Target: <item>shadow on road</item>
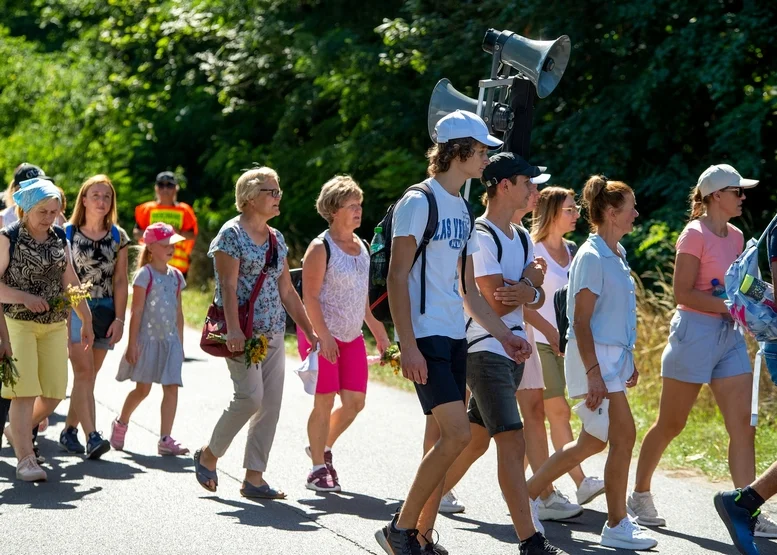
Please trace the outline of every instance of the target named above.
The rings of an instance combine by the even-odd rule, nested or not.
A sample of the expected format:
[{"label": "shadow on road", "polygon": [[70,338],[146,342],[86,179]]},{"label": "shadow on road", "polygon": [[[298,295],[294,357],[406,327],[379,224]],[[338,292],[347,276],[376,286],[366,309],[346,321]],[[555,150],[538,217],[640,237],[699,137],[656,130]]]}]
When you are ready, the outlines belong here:
[{"label": "shadow on road", "polygon": [[10,477],[6,482],[10,484],[10,488],[0,491],[0,507],[7,505],[27,506],[32,509],[47,509],[51,510],[70,509],[77,509],[75,503],[92,494],[102,491],[103,487],[93,487],[86,490],[76,491],[80,484],[62,481],[54,476],[55,471],[46,469],[49,474],[49,483],[32,483],[15,480],[15,466],[2,460],[0,464],[0,475]]},{"label": "shadow on road", "polygon": [[[652,530],[658,534],[686,540],[703,548],[709,553],[716,553],[726,555],[732,555],[737,553],[733,545],[706,538],[683,533],[675,530],[664,528],[656,528]],[[756,542],[762,554],[772,554],[777,553],[777,545],[769,540],[757,538]],[[659,542],[662,540],[658,537]]]},{"label": "shadow on road", "polygon": [[155,470],[174,473],[186,473],[193,472],[193,462],[190,456],[183,456],[177,457],[173,456],[145,455],[124,451],[123,452],[126,458],[130,461],[142,466],[148,470]]},{"label": "shadow on road", "polygon": [[384,499],[351,492],[329,493],[323,493],[309,492],[315,494],[315,498],[301,499],[297,501],[301,504],[312,508],[317,513],[308,513],[314,518],[320,514],[338,514],[358,516],[363,519],[384,522],[390,521],[398,505],[398,501],[388,501]]},{"label": "shadow on road", "polygon": [[[239,524],[256,527],[267,527],[280,530],[310,532],[316,531],[320,529],[310,517],[297,509],[282,502],[270,500],[244,501],[225,499],[215,496],[209,496],[201,498],[222,504],[237,510],[215,513],[219,516],[237,519]],[[294,514],[294,518],[289,517]]]}]

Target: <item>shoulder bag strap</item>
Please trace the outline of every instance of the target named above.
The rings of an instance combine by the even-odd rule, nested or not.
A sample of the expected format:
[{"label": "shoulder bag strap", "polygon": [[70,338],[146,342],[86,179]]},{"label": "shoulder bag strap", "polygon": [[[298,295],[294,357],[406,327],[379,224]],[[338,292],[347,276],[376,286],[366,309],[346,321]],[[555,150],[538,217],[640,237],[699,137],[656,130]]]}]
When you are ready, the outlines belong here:
[{"label": "shoulder bag strap", "polygon": [[254,314],[254,306],[267,275],[270,265],[277,260],[277,238],[273,229],[269,227],[268,247],[265,258],[265,263],[253,288],[246,310],[246,321],[243,327],[244,332],[252,332]]}]

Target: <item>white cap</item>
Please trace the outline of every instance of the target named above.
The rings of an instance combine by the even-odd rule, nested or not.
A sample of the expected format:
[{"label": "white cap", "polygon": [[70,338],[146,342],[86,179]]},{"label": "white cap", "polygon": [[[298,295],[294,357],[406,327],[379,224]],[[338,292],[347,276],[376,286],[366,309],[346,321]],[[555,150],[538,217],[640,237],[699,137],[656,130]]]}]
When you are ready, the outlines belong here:
[{"label": "white cap", "polygon": [[726,188],[733,187],[749,188],[754,187],[760,182],[758,180],[744,179],[731,165],[725,164],[719,164],[708,167],[699,177],[697,185],[703,198],[712,193]]},{"label": "white cap", "polygon": [[437,144],[446,143],[451,140],[463,138],[472,138],[490,147],[495,148],[503,145],[503,141],[489,134],[488,128],[482,118],[471,112],[459,110],[457,110],[440,119],[435,126],[435,140]]},{"label": "white cap", "polygon": [[552,174],[545,173],[548,167],[542,166],[537,166],[542,173],[536,177],[530,178],[531,183],[539,185],[548,182]]}]

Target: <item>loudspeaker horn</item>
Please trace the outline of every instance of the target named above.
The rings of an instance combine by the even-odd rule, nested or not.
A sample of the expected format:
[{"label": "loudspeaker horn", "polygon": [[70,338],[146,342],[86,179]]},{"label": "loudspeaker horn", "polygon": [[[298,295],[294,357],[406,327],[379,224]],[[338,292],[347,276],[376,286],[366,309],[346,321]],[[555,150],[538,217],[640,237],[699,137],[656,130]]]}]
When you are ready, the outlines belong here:
[{"label": "loudspeaker horn", "polygon": [[428,114],[428,132],[433,142],[435,142],[435,127],[438,121],[448,114],[453,112],[458,109],[475,113],[477,113],[477,100],[468,97],[455,89],[447,78],[443,78],[436,85],[432,93],[429,105]]},{"label": "loudspeaker horn", "polygon": [[501,33],[493,29],[488,29],[482,43],[483,50],[498,57],[499,61],[519,71],[536,86],[538,98],[545,98],[556,88],[568,64],[571,51],[571,40],[567,35],[563,35],[557,39],[550,41],[532,40],[506,30]]}]

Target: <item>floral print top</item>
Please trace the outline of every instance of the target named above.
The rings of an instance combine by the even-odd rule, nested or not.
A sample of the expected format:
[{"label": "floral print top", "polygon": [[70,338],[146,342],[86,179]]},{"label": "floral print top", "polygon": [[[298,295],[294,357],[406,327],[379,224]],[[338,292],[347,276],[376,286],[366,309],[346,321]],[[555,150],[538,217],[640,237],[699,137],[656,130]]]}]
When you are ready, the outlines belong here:
[{"label": "floral print top", "polygon": [[[256,245],[240,223],[238,216],[225,223],[211,243],[208,254],[214,261],[215,271],[215,252],[220,251],[239,260],[237,295],[238,304],[242,305],[248,302],[255,284],[265,264],[265,258],[270,239],[261,245]],[[281,302],[278,286],[278,282],[284,267],[288,249],[282,234],[274,229],[278,242],[277,265],[270,267],[254,307],[254,331],[263,334],[284,333],[286,314]],[[215,303],[219,306],[223,306],[221,287],[218,272],[216,272],[216,282]]]},{"label": "floral print top", "polygon": [[86,236],[77,227],[73,231],[71,245],[74,267],[78,277],[81,283],[92,282],[90,293],[92,299],[107,298],[113,298],[113,277],[119,250],[125,248],[131,242],[125,230],[117,226],[120,240],[118,246],[110,229],[104,237],[96,241]]}]

